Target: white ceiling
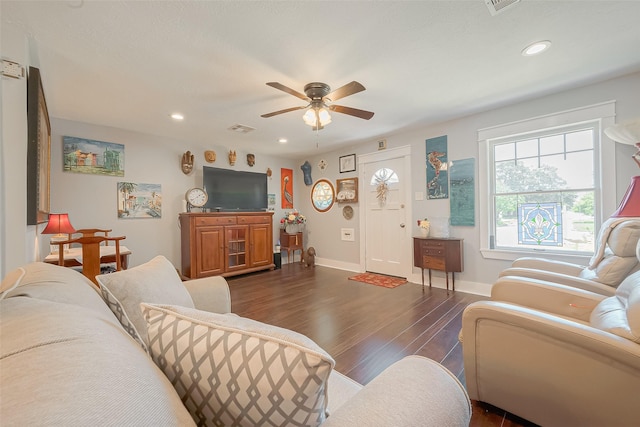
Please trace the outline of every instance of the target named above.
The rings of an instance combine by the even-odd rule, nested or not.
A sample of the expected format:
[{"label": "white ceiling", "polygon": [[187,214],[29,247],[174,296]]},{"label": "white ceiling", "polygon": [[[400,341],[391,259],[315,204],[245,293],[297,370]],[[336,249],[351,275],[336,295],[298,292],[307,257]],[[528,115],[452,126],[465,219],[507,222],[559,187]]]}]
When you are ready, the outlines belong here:
[{"label": "white ceiling", "polygon": [[[398,131],[426,125],[604,79],[640,70],[640,1],[553,1],[523,0],[493,17],[482,0],[408,1],[2,1],[1,21],[22,27],[30,36],[32,63],[40,65],[50,116],[176,138],[181,150],[223,147],[249,152],[298,157],[313,150],[327,151],[365,141],[376,141]],[[325,81],[334,89],[355,79],[368,89],[336,103],[375,112],[375,116],[368,121],[333,112],[333,122],[317,133],[302,122],[302,110],[262,119],[260,114],[305,104],[302,100],[264,84],[274,80],[301,92],[306,82]],[[544,39],[553,41],[551,49],[538,57],[524,57],[519,53],[527,44]],[[257,129],[242,135],[227,129],[237,123]],[[178,124],[168,117],[176,110],[187,118]],[[290,140],[286,145],[276,142],[281,136]]]}]

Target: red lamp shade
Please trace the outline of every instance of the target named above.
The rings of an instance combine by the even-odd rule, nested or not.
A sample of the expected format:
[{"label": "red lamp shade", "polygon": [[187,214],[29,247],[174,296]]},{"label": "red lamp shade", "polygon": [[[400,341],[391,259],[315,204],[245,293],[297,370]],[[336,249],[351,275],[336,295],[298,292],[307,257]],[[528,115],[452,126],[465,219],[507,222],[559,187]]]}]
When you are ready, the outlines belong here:
[{"label": "red lamp shade", "polygon": [[66,234],[75,233],[76,231],[71,224],[67,213],[63,214],[49,214],[49,222],[41,234]]},{"label": "red lamp shade", "polygon": [[632,177],[631,182],[617,209],[610,217],[640,217],[640,176]]}]

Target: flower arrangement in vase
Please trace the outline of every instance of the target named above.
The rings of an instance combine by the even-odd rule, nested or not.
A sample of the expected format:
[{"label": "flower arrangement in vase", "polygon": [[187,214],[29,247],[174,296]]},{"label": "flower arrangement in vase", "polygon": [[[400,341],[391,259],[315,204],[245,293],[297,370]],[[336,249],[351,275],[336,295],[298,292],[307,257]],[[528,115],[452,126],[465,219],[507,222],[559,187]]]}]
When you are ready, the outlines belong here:
[{"label": "flower arrangement in vase", "polygon": [[294,234],[302,230],[306,221],[306,217],[296,210],[285,213],[284,217],[280,220],[281,228],[285,229],[288,234]]},{"label": "flower arrangement in vase", "polygon": [[418,226],[422,236],[424,237],[428,237],[430,229],[430,224],[429,219],[425,218],[417,221]]}]

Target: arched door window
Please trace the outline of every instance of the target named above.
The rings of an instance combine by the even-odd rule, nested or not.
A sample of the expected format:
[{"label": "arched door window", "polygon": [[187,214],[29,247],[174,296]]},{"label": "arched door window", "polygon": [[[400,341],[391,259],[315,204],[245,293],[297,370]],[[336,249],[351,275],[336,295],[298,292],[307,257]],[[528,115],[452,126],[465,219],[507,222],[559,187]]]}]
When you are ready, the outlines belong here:
[{"label": "arched door window", "polygon": [[376,196],[381,206],[386,205],[386,198],[389,186],[389,184],[398,183],[399,181],[398,175],[391,169],[385,168],[381,168],[376,171],[372,176],[370,183],[370,185],[376,187]]}]

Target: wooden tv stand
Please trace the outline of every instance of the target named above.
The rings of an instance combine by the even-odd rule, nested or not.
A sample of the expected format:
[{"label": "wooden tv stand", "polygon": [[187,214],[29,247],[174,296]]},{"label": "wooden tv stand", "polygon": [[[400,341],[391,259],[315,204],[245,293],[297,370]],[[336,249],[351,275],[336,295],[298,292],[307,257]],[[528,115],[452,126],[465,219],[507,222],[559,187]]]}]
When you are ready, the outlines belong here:
[{"label": "wooden tv stand", "polygon": [[241,213],[221,212],[212,213],[179,213],[179,219],[181,230],[181,250],[182,274],[191,279],[217,275],[229,276],[276,268],[273,259],[273,212],[245,212]]}]

